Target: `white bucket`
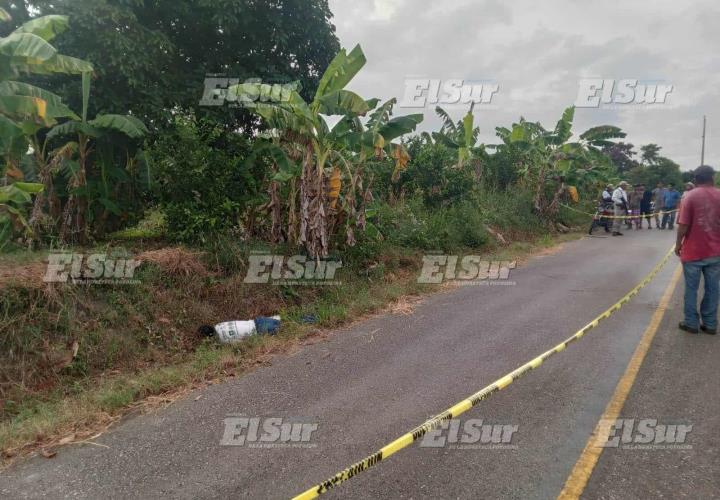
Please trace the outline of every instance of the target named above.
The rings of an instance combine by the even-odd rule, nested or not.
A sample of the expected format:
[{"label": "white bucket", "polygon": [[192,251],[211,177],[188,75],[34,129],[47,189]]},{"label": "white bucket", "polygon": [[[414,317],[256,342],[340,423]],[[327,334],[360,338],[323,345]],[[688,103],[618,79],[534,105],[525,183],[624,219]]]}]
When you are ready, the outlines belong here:
[{"label": "white bucket", "polygon": [[218,340],[222,343],[232,343],[237,342],[256,333],[256,328],[255,323],[252,319],[247,321],[231,321],[220,323],[214,326],[217,333]]}]

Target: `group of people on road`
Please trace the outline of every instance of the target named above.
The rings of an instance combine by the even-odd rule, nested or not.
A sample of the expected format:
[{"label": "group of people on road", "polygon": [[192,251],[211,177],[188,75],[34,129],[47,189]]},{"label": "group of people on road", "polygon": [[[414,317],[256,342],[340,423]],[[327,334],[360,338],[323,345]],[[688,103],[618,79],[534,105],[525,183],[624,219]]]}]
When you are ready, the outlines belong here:
[{"label": "group of people on road", "polygon": [[[662,182],[658,182],[655,188],[651,189],[643,184],[637,184],[631,187],[626,181],[621,181],[615,189],[612,185],[607,185],[601,196],[601,203],[611,210],[614,216],[612,230],[612,236],[623,236],[622,230],[623,222],[628,229],[643,229],[643,219],[647,219],[647,229],[652,229],[652,222],[654,218],[656,229],[674,229],[676,215],[682,196],[671,182],[666,188]],[[686,183],[685,192],[690,191],[695,187],[693,183]]]},{"label": "group of people on road", "polygon": [[[613,235],[620,236],[623,222],[627,221],[628,227],[635,223],[637,229],[642,229],[642,219],[647,218],[648,229],[652,229],[651,220],[655,218],[655,227],[659,229],[674,229],[677,213],[677,230],[675,252],[681,259],[685,281],[684,302],[684,319],[678,324],[681,330],[695,334],[701,331],[710,334],[716,334],[718,325],[717,316],[720,297],[720,189],[715,187],[715,171],[711,166],[702,165],[694,171],[694,182],[686,184],[682,196],[671,183],[666,187],[660,182],[652,191],[641,185],[633,186],[631,191],[628,182],[620,182],[616,189],[609,185],[602,194],[602,203],[612,204],[613,212],[617,218],[613,219]],[[704,294],[698,311],[698,291],[703,279]],[[624,218],[636,214],[637,218]]]}]

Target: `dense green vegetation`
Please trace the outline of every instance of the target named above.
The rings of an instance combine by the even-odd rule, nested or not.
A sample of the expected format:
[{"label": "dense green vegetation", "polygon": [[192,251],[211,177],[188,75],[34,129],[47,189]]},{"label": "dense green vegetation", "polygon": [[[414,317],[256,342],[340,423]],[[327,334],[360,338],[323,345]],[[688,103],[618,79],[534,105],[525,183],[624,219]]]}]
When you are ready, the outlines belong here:
[{"label": "dense green vegetation", "polygon": [[[154,4],[98,0],[90,2],[10,2],[2,29],[2,73],[0,117],[3,125],[2,162],[3,191],[0,209],[0,246],[40,247],[99,242],[108,234],[121,230],[124,235],[148,213],[162,212],[166,238],[197,245],[222,235],[302,246],[313,257],[353,246],[358,238],[385,239],[376,222],[382,204],[403,212],[436,208],[471,211],[483,198],[507,191],[507,197],[531,198],[534,215],[546,225],[556,222],[567,185],[575,185],[589,199],[602,182],[627,177],[631,182],[682,181],[678,167],[653,145],[644,146],[638,163],[632,145],[617,141],[626,135],[614,126],[598,126],[572,138],[573,107],[566,109],[552,129],[524,120],[497,129],[497,145],[478,145],[474,109],[456,123],[440,108],[436,109],[444,124],[436,133],[411,136],[423,115],[394,116],[395,99],[384,102],[358,95],[346,88],[366,62],[360,47],[340,51],[326,2],[280,2],[285,16],[273,15],[273,6],[246,1]],[[218,74],[295,84],[293,91],[249,106],[200,106],[205,75]],[[241,83],[226,90],[229,96],[257,95],[266,90],[261,84]]]}]

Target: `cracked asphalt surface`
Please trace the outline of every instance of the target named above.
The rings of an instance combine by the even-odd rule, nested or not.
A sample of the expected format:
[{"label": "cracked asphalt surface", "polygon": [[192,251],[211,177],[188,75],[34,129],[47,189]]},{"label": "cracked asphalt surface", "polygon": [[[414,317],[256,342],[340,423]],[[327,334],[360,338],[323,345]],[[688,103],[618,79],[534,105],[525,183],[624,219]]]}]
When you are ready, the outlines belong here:
[{"label": "cracked asphalt surface", "polygon": [[[509,274],[514,286],[464,286],[426,297],[410,314],[383,314],[342,330],[243,376],[199,390],[167,408],[125,420],[96,441],[105,447],[87,445],[62,448],[54,459],[31,458],[0,473],[0,498],[289,498],[372,453],[395,438],[568,337],[636,285],[666,253],[675,239],[670,231],[645,230],[617,238],[595,237],[568,243],[557,253],[534,258]],[[483,423],[518,426],[510,444],[498,447],[420,447],[417,443],[329,492],[326,498],[556,498],[604,409],[679,262],[674,257],[642,292],[598,328],[521,379],[461,416],[461,420],[482,419]],[[718,336],[681,334],[675,327],[681,312],[680,283],[621,416],[695,424],[688,440],[689,450],[605,450],[585,491],[585,498],[720,497]],[[227,415],[302,418],[318,424],[308,448],[260,448],[221,445]]]}]

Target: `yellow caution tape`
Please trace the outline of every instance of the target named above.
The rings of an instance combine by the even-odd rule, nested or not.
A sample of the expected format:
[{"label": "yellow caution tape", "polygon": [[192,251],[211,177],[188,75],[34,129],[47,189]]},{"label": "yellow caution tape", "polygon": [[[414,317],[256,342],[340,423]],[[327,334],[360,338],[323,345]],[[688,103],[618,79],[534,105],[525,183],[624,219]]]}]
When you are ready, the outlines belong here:
[{"label": "yellow caution tape", "polygon": [[576,209],[573,207],[561,203],[560,205],[572,211],[583,214],[588,216],[607,219],[638,219],[648,217],[653,217],[656,215],[661,216],[665,214],[673,213],[678,211],[678,209],[648,213],[641,215],[640,214],[634,215],[618,216],[608,215],[604,215],[597,213],[594,214]]},{"label": "yellow caution tape", "polygon": [[316,498],[337,485],[359,474],[399,451],[409,446],[429,432],[439,427],[443,421],[453,419],[512,383],[530,371],[536,368],[553,355],[563,351],[571,343],[579,339],[591,330],[597,327],[601,321],[608,318],[616,312],[643,288],[649,284],[671,257],[674,251],[674,245],[664,257],[643,280],[617,302],[567,339],[556,346],[517,368],[479,391],[432,418],[386,445],[373,454],[343,470],[319,484],[294,497],[294,500],[307,500]]}]

